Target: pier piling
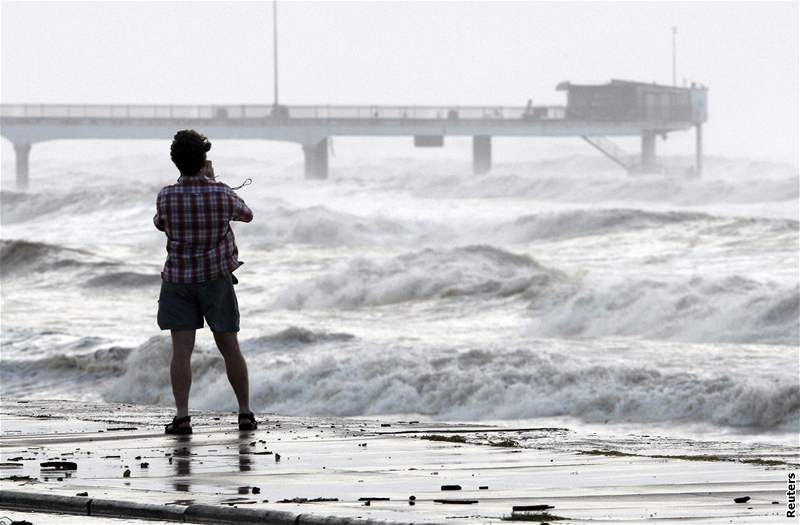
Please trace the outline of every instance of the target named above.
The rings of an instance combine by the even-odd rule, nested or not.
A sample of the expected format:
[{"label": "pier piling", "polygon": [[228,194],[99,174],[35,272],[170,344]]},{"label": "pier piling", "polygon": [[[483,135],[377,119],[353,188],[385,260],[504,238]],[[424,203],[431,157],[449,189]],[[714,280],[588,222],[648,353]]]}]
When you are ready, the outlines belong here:
[{"label": "pier piling", "polygon": [[16,190],[27,190],[29,183],[29,158],[32,145],[25,143],[14,143],[13,146],[15,151],[16,163]]},{"label": "pier piling", "polygon": [[645,172],[655,170],[657,166],[656,161],[656,134],[651,132],[646,132],[641,135],[641,170]]},{"label": "pier piling", "polygon": [[473,136],[473,172],[477,175],[484,174],[490,171],[492,162],[492,157],[491,136]]},{"label": "pier piling", "polygon": [[701,176],[703,168],[703,145],[702,124],[698,123],[695,127],[696,148],[695,171],[695,176]]},{"label": "pier piling", "polygon": [[304,144],[303,148],[305,164],[305,175],[306,179],[327,179],[328,175],[328,138],[326,137],[316,144]]}]

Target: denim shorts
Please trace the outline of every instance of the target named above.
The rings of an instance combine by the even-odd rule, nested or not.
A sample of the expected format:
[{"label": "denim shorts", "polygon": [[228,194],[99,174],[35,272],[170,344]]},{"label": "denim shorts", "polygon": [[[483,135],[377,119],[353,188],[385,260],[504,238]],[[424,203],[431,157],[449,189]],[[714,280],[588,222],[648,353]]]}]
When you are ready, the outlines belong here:
[{"label": "denim shorts", "polygon": [[191,330],[202,329],[204,317],[212,332],[239,332],[239,315],[238,304],[234,288],[235,277],[228,271],[211,280],[199,283],[176,283],[162,280],[158,306],[157,323],[162,330]]}]

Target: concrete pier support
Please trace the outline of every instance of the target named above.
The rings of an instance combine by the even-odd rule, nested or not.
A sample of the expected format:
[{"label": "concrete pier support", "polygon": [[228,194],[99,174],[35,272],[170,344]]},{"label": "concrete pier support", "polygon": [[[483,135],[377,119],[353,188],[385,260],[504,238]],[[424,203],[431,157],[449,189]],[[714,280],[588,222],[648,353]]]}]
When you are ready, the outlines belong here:
[{"label": "concrete pier support", "polygon": [[303,149],[305,160],[305,175],[306,179],[327,179],[328,175],[328,138],[326,137],[317,144],[303,145]]},{"label": "concrete pier support", "polygon": [[24,190],[28,188],[29,182],[29,157],[31,148],[31,144],[19,143],[13,143],[16,160],[16,186],[17,190]]},{"label": "concrete pier support", "polygon": [[474,174],[484,174],[490,171],[492,163],[491,136],[473,136],[473,168]]},{"label": "concrete pier support", "polygon": [[695,126],[696,144],[695,175],[698,176],[702,175],[703,165],[703,145],[702,124],[698,124]]},{"label": "concrete pier support", "polygon": [[656,169],[656,135],[650,132],[642,133],[641,140],[641,171],[650,171]]}]

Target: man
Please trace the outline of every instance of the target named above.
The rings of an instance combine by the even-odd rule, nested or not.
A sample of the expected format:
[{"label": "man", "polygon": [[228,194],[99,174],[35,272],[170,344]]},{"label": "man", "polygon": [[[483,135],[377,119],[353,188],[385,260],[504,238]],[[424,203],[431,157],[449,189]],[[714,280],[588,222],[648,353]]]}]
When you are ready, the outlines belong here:
[{"label": "man", "polygon": [[239,430],[256,430],[257,422],[249,406],[249,383],[247,366],[238,344],[239,318],[238,304],[233,285],[238,282],[232,273],[241,265],[230,221],[252,222],[253,213],[231,188],[215,179],[211,161],[205,158],[212,145],[205,136],[193,130],[180,130],[174,137],[171,147],[171,158],[181,174],[176,184],[165,187],[159,192],[154,223],[157,229],[165,232],[167,237],[167,258],[163,268],[157,320],[161,330],[170,330],[173,348],[170,373],[177,414],[164,430],[168,434],[191,434],[192,430],[188,407],[191,378],[190,360],[194,345],[196,329],[203,329],[205,319],[213,333],[216,344],[224,359],[228,379],[232,386],[239,405]]}]

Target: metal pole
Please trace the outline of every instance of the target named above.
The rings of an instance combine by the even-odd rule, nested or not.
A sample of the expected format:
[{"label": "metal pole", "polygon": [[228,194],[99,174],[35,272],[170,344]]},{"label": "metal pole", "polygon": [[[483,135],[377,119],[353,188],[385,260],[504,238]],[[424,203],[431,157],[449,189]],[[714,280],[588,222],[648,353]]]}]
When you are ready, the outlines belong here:
[{"label": "metal pole", "polygon": [[673,86],[677,86],[676,77],[677,79],[676,68],[676,43],[677,27],[673,25],[672,30],[672,82]]},{"label": "metal pole", "polygon": [[273,0],[273,55],[274,77],[274,105],[277,106],[279,102],[278,79],[278,52],[277,21],[277,0]]}]

